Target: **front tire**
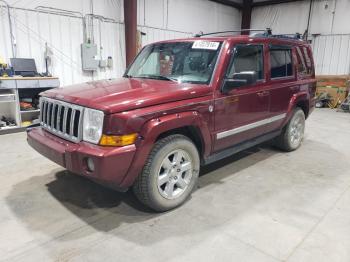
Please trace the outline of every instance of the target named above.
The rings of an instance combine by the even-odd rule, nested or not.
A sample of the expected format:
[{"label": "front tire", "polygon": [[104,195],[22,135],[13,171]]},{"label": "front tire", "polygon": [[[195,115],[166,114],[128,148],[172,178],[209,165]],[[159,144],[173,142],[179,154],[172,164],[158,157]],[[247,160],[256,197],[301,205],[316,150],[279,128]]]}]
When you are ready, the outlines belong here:
[{"label": "front tire", "polygon": [[305,115],[302,109],[298,108],[297,107],[294,111],[293,115],[290,120],[286,126],[283,130],[279,137],[276,138],[275,143],[277,147],[283,150],[288,152],[293,151],[299,148],[303,140],[305,127]]},{"label": "front tire", "polygon": [[195,186],[197,184],[200,166],[199,154],[197,148],[191,140],[185,136],[181,135],[171,135],[156,142],[147,160],[142,172],[134,183],[133,190],[137,198],[144,204],[156,211],[166,211],[174,208],[180,205],[189,197]]}]

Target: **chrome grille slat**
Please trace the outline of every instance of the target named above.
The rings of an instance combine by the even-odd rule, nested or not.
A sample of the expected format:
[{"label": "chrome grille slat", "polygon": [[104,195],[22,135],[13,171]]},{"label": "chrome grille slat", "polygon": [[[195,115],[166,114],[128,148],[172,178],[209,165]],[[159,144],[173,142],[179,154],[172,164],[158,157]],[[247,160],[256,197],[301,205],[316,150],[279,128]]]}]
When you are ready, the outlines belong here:
[{"label": "chrome grille slat", "polygon": [[48,126],[49,126],[49,122],[50,112],[50,103],[47,103],[46,108],[47,106],[46,111],[46,121],[45,121],[47,125]]},{"label": "chrome grille slat", "polygon": [[52,129],[56,128],[54,126],[54,115],[56,104],[53,104],[52,107],[51,112],[50,125]]},{"label": "chrome grille slat", "polygon": [[46,101],[43,101],[43,112],[42,116],[43,114],[42,118],[43,118],[42,122],[45,123],[46,123],[46,117],[47,103]]},{"label": "chrome grille slat", "polygon": [[60,118],[62,107],[61,105],[58,105],[58,109],[56,126],[56,130],[59,131],[60,131],[60,121],[61,123],[60,119],[61,120]]},{"label": "chrome grille slat", "polygon": [[42,120],[43,114],[42,113],[43,105],[44,101],[42,100],[40,100],[40,106],[39,104],[40,112],[39,118],[40,122],[44,121]]},{"label": "chrome grille slat", "polygon": [[66,133],[67,117],[69,107],[64,107],[64,111],[63,122],[63,126],[62,131],[65,135]]},{"label": "chrome grille slat", "polygon": [[72,109],[70,124],[70,130],[69,134],[72,136],[74,135],[73,133],[74,123],[76,111],[75,109]]},{"label": "chrome grille slat", "polygon": [[80,115],[78,123],[78,137],[82,137],[82,127],[83,123],[82,122],[83,118],[82,113],[84,112],[80,111]]},{"label": "chrome grille slat", "polygon": [[[49,98],[42,97],[40,103],[40,123],[43,128],[49,132],[63,138],[76,143],[82,141],[82,131],[81,133],[83,114],[84,108],[80,106],[57,100]],[[78,123],[78,126],[75,124]]]}]

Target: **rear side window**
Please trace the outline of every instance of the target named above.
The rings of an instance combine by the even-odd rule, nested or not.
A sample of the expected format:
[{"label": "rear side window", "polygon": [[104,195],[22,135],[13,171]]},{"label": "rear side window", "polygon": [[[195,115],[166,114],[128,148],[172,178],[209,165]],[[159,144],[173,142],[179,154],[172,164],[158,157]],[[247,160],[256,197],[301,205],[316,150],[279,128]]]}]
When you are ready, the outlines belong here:
[{"label": "rear side window", "polygon": [[306,47],[298,47],[300,46],[296,47],[296,51],[298,68],[298,74],[301,76],[308,76],[312,75],[313,70],[312,63],[308,50]]},{"label": "rear side window", "polygon": [[270,54],[271,74],[271,78],[279,78],[291,76],[293,75],[292,56],[291,49],[277,49],[273,48],[271,49],[270,50]]},{"label": "rear side window", "polygon": [[233,57],[233,61],[231,61],[229,69],[227,75],[228,78],[232,78],[235,73],[250,72],[255,72],[258,80],[264,79],[263,60],[263,45],[236,45]]},{"label": "rear side window", "polygon": [[304,76],[308,74],[308,71],[306,63],[304,56],[302,47],[296,47],[297,65],[298,74],[302,76]]}]

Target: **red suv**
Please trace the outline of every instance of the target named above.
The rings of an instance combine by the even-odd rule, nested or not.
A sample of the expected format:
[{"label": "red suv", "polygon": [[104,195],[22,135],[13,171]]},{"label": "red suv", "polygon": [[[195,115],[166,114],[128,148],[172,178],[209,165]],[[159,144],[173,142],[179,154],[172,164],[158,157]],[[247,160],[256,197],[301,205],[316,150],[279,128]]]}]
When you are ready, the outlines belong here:
[{"label": "red suv", "polygon": [[144,47],[121,79],[97,81],[46,91],[41,95],[41,107],[40,126],[28,128],[28,143],[43,155],[72,172],[86,177],[102,184],[124,191],[131,187],[140,201],[157,211],[169,210],[183,203],[195,188],[201,166],[218,160],[265,141],[273,139],[278,147],[286,151],[292,151],[299,147],[303,139],[305,120],[313,110],[316,83],[311,49],[307,43],[297,38],[267,34],[257,34],[250,36],[199,37],[159,42]]}]

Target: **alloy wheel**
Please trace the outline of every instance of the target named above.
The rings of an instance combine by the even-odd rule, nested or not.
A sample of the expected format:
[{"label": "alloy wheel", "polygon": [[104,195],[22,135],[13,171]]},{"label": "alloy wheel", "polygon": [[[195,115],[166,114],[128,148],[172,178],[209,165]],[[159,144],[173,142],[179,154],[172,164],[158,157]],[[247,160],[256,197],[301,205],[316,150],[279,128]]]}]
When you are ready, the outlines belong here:
[{"label": "alloy wheel", "polygon": [[179,197],[185,192],[189,185],[193,174],[192,160],[189,154],[185,151],[181,149],[178,149],[173,151],[164,158],[159,169],[158,176],[158,189],[160,193],[164,198],[169,199],[174,199]]}]

